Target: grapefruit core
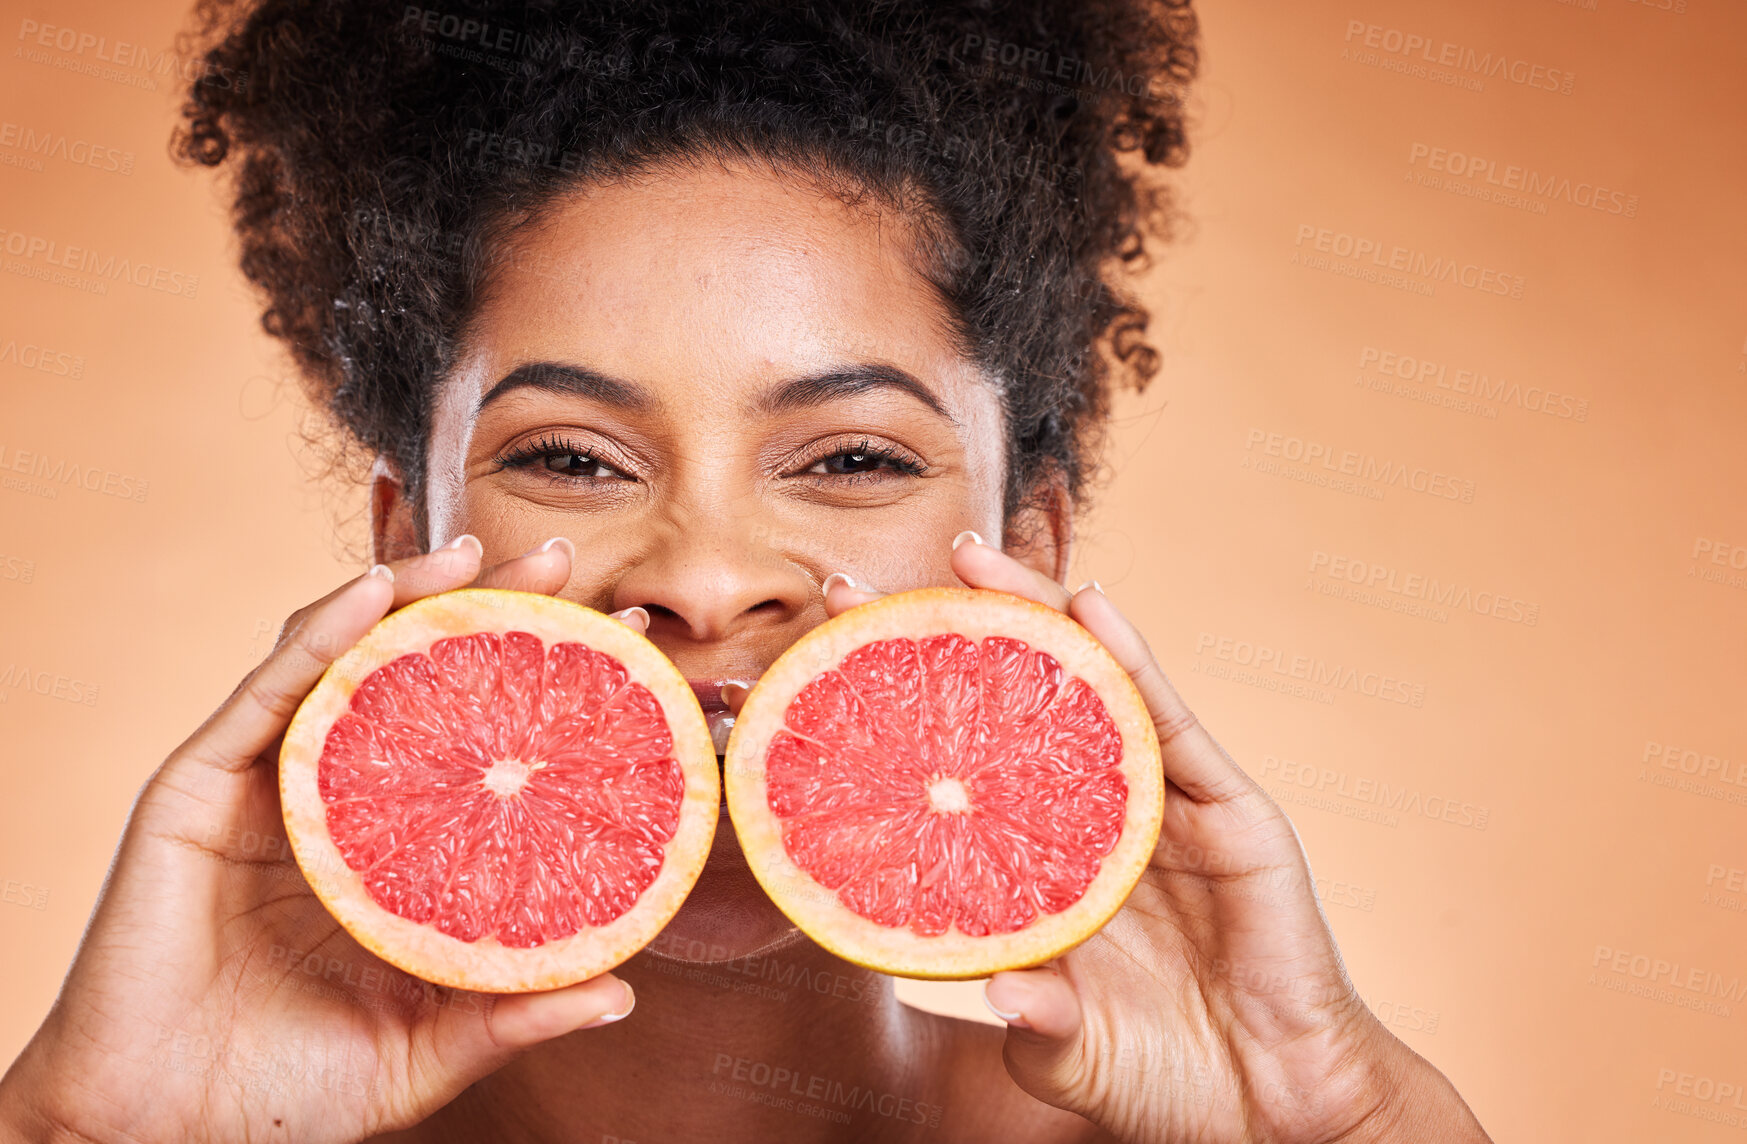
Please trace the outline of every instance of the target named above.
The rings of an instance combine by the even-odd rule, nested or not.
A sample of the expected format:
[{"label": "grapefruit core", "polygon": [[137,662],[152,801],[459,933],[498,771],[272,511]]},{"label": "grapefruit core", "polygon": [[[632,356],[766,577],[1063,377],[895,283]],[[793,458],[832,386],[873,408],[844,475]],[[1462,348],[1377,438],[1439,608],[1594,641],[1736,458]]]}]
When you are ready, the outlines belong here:
[{"label": "grapefruit core", "polygon": [[717,820],[720,792],[715,751],[691,686],[654,645],[619,622],[575,603],[521,591],[466,589],[423,598],[389,615],[330,667],[291,720],[279,758],[282,807],[290,844],[307,879],[328,910],[366,948],[401,969],[437,984],[491,993],[553,989],[592,977],[624,961],[654,937],[676,912],[704,866]]},{"label": "grapefruit core", "polygon": [[724,776],[729,813],[749,866],[776,906],[820,945],[848,961],[900,976],[957,980],[1040,964],[1087,939],[1117,911],[1144,871],[1158,840],[1164,794],[1158,742],[1152,719],[1128,675],[1088,631],[1060,612],[1005,593],[936,587],[889,596],[851,609],[807,634],[778,659],[747,697],[728,745]]}]

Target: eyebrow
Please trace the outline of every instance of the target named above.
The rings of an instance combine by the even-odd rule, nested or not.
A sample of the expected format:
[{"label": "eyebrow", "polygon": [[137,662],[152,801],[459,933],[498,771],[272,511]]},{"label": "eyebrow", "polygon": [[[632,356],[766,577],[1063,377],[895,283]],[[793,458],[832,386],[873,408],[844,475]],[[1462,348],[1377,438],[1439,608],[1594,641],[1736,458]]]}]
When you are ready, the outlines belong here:
[{"label": "eyebrow", "polygon": [[606,375],[585,367],[568,363],[541,361],[519,366],[506,375],[481,397],[474,410],[475,417],[493,402],[518,389],[531,388],[586,398],[634,412],[642,412],[654,408],[655,400],[649,392],[634,383]]},{"label": "eyebrow", "polygon": [[958,424],[943,404],[927,386],[913,375],[896,367],[877,364],[862,364],[799,377],[784,382],[763,396],[756,405],[759,410],[768,413],[778,413],[816,406],[841,398],[880,389],[890,389],[907,394],[946,421]]},{"label": "eyebrow", "polygon": [[[788,412],[871,391],[888,389],[907,394],[947,422],[958,424],[940,400],[922,381],[901,368],[879,364],[859,364],[788,379],[760,397],[754,409],[769,414]],[[520,388],[531,388],[586,398],[633,412],[646,412],[657,404],[652,394],[638,384],[570,363],[543,361],[519,365],[484,394],[474,408],[475,417],[493,402]]]}]

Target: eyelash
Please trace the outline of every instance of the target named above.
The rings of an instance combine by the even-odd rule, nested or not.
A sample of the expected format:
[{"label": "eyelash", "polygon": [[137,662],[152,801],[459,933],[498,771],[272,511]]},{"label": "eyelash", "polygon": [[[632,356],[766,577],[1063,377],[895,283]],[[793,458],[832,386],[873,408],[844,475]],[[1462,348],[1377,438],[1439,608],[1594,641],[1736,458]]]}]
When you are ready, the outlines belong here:
[{"label": "eyelash", "polygon": [[884,464],[899,475],[911,477],[923,476],[927,471],[927,466],[912,455],[890,447],[876,444],[864,438],[857,444],[849,447],[833,446],[805,462],[798,475],[831,478],[856,482],[880,478],[882,470],[878,468],[858,473],[834,474],[813,474],[808,471],[814,466],[838,457],[859,456]]},{"label": "eyelash", "polygon": [[[804,461],[794,475],[819,479],[856,482],[879,479],[887,469],[905,477],[917,477],[926,474],[928,466],[911,454],[864,439],[852,446],[834,446]],[[562,437],[548,434],[505,451],[494,458],[500,469],[528,469],[557,457],[577,457],[588,463],[604,466],[632,480],[622,469],[600,457],[596,451]],[[882,467],[855,473],[809,473],[812,467],[833,459],[848,456],[858,456],[877,463]],[[602,481],[616,478],[593,476],[576,476],[546,468],[545,475],[560,481]]]},{"label": "eyelash", "polygon": [[[586,462],[604,466],[628,477],[620,467],[604,460],[595,450],[557,436],[543,435],[537,439],[505,451],[494,458],[500,469],[530,469],[537,463],[557,457],[577,457]],[[608,480],[613,478],[591,476],[579,477],[547,469],[547,475],[558,480]]]}]

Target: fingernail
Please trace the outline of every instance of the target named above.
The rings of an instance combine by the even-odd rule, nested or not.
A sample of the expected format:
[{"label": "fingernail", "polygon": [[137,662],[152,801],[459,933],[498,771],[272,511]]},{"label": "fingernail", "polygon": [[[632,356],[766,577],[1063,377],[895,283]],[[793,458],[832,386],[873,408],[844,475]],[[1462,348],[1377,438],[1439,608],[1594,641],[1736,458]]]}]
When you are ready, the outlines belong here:
[{"label": "fingernail", "polygon": [[635,1006],[635,995],[629,983],[622,983],[624,987],[625,997],[618,1011],[606,1014],[585,1025],[581,1026],[582,1030],[599,1027],[619,1021],[630,1015]]},{"label": "fingernail", "polygon": [[610,614],[612,618],[628,625],[634,627],[629,621],[634,614],[640,614],[642,618],[642,627],[646,630],[649,624],[650,618],[649,613],[643,608],[639,606],[634,606]]},{"label": "fingernail", "polygon": [[952,541],[952,548],[955,550],[968,541],[980,545],[985,544],[984,540],[976,531],[966,530],[958,534]]},{"label": "fingernail", "polygon": [[722,682],[720,689],[721,701],[732,711],[737,711],[750,691],[754,681],[731,680]]},{"label": "fingernail", "polygon": [[367,576],[380,579],[393,583],[395,578],[393,571],[390,567],[384,564],[376,564],[369,571]]},{"label": "fingernail", "polygon": [[482,558],[484,553],[483,546],[476,536],[468,533],[463,533],[444,545],[439,551],[458,550],[465,546],[470,545],[475,549],[477,554]]},{"label": "fingernail", "polygon": [[1085,590],[1090,589],[1103,596],[1104,592],[1100,583],[1095,579],[1090,579],[1081,584],[1074,591],[1075,596]]},{"label": "fingernail", "polygon": [[522,555],[527,556],[546,553],[555,548],[562,548],[573,562],[576,555],[576,550],[572,541],[565,537],[555,536],[545,542]]},{"label": "fingernail", "polygon": [[1023,1015],[1018,1012],[1008,1012],[996,1007],[987,995],[986,986],[983,996],[985,1005],[992,1013],[1006,1022],[1021,1027],[1028,1027],[1023,1020]]},{"label": "fingernail", "polygon": [[853,590],[859,587],[852,578],[842,572],[834,572],[825,579],[822,585],[822,594],[828,596],[835,583],[840,582],[843,586]]}]

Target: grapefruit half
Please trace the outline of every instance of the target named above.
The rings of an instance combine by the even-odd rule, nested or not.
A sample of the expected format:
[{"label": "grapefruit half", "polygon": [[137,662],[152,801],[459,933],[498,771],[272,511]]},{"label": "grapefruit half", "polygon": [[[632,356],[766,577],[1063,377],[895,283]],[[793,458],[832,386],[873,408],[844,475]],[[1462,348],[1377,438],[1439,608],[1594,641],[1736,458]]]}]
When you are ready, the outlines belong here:
[{"label": "grapefruit half", "polygon": [[487,992],[547,990],[590,978],[624,961],[655,936],[680,906],[705,864],[721,799],[716,758],[704,718],[688,682],[654,645],[612,618],[575,603],[521,591],[466,589],[426,597],[390,614],[330,667],[291,720],[279,758],[283,815],[293,851],[312,888],[335,918],[366,948],[407,972],[441,985]]},{"label": "grapefruit half", "polygon": [[1004,593],[939,587],[892,595],[851,609],[811,631],[781,656],[749,693],[728,745],[724,775],[729,812],[749,866],[775,905],[820,945],[851,962],[900,976],[960,980],[1042,963],[1087,939],[1117,911],[1144,871],[1159,838],[1164,783],[1154,723],[1127,673],[1089,632],[1061,612]]}]

